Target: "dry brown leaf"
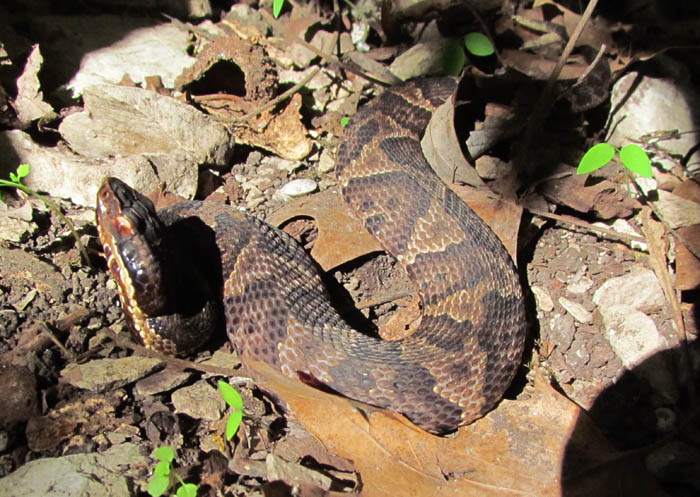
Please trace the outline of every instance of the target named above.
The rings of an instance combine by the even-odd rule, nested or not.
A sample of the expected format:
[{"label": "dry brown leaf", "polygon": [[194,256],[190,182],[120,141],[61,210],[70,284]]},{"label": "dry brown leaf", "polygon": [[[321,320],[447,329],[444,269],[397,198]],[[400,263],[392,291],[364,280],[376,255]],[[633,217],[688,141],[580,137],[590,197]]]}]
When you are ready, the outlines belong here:
[{"label": "dry brown leaf", "polygon": [[650,207],[646,206],[641,211],[642,229],[646,239],[649,249],[651,265],[662,287],[665,297],[673,312],[677,335],[680,341],[685,340],[685,329],[679,300],[673,288],[670,274],[668,270],[666,257],[669,241],[664,224],[652,219],[652,211]]},{"label": "dry brown leaf", "polygon": [[245,126],[236,126],[231,130],[237,142],[259,147],[269,151],[278,156],[288,160],[300,160],[306,157],[311,151],[313,142],[308,138],[306,127],[302,124],[300,110],[302,97],[298,93],[293,95],[289,102],[280,115],[274,115],[267,111],[261,114],[250,128]]},{"label": "dry brown leaf", "polygon": [[692,179],[687,179],[679,185],[673,189],[673,194],[678,196],[684,199],[695,202],[700,204],[700,185]]},{"label": "dry brown leaf", "polygon": [[[532,78],[539,80],[547,80],[555,67],[556,61],[547,59],[538,55],[516,50],[506,49],[501,52],[501,58],[504,64]],[[558,79],[561,80],[568,80],[577,79],[586,72],[589,64],[581,63],[575,64],[565,64]]]},{"label": "dry brown leaf", "polygon": [[676,232],[683,241],[684,244],[678,244],[676,247],[676,275],[675,288],[682,290],[692,290],[700,285],[700,260],[694,254],[700,253],[700,224],[677,229]]},{"label": "dry brown leaf", "polygon": [[462,153],[454,125],[454,115],[455,97],[453,94],[448,100],[435,110],[423,137],[421,144],[424,155],[437,175],[447,184],[455,182],[469,184],[475,186],[483,186],[483,182],[474,168],[467,162]]},{"label": "dry brown leaf", "polygon": [[380,244],[369,234],[358,220],[351,214],[347,205],[337,192],[327,190],[316,195],[294,199],[268,217],[267,221],[275,226],[279,226],[296,217],[311,217],[316,220],[318,228],[318,237],[311,251],[311,255],[324,271],[328,271],[342,264],[372,252],[383,250]]},{"label": "dry brown leaf", "polygon": [[[455,438],[442,438],[427,433],[397,414],[368,407],[359,408],[346,399],[323,392],[286,377],[266,364],[255,362],[248,365],[261,386],[273,392],[283,399],[301,424],[332,452],[353,461],[363,484],[361,495],[365,497],[424,496],[437,497],[444,496],[479,497],[517,495],[562,496],[562,481],[572,482],[576,487],[595,490],[598,497],[609,495],[633,495],[619,492],[617,481],[623,479],[625,465],[605,464],[614,458],[612,447],[597,431],[578,407],[556,392],[542,376],[536,375],[534,387],[525,400],[505,400],[484,418],[459,430]],[[563,458],[578,462],[569,466],[569,473],[562,475]],[[639,471],[638,480],[644,480],[644,471]]]},{"label": "dry brown leaf", "polygon": [[[612,31],[611,27],[603,17],[590,17],[576,43],[576,46],[588,45],[597,50],[604,44],[608,47],[614,46],[612,36]],[[556,2],[549,0],[538,0],[533,4],[533,8],[548,4],[554,6],[563,13],[563,21],[567,34],[571,36],[580,20],[581,15],[570,10]]]},{"label": "dry brown leaf", "polygon": [[[557,170],[553,172],[555,178],[540,185],[537,190],[549,200],[557,204],[570,207],[580,212],[586,213],[592,211],[597,212],[602,219],[621,218],[629,217],[639,205],[638,202],[623,192],[618,184],[608,180],[603,180],[592,185],[586,185],[587,179],[585,175],[575,175],[575,168],[561,164]],[[571,172],[568,176],[558,177],[560,173]]]},{"label": "dry brown leaf", "polygon": [[686,227],[695,224],[700,224],[700,204],[690,200],[687,200],[672,193],[661,190],[657,190],[658,194],[658,199],[655,203],[655,207],[657,208],[664,220],[672,228]]}]

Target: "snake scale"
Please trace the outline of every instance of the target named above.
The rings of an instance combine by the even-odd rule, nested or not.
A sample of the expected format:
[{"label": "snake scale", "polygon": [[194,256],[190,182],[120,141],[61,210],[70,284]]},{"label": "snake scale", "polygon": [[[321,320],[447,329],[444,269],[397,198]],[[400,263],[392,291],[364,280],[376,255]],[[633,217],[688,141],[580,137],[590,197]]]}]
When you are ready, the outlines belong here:
[{"label": "snake scale", "polygon": [[223,320],[230,340],[242,356],[265,361],[291,377],[313,379],[350,398],[397,411],[428,431],[441,434],[473,421],[494,407],[514,376],[522,355],[525,330],[523,297],[516,270],[506,250],[491,229],[432,172],[421,151],[420,139],[435,108],[446,100],[457,88],[454,79],[421,79],[388,90],[361,108],[348,124],[337,158],[338,184],[345,201],[369,231],[406,271],[421,299],[423,314],[418,330],[402,340],[388,341],[353,330],[340,316],[327,297],[318,267],[292,237],[230,206],[209,202],[182,202],[157,213],[150,201],[118,179],[107,178],[98,193],[96,214],[99,234],[130,327],[145,346],[173,353],[186,353],[203,344]]}]

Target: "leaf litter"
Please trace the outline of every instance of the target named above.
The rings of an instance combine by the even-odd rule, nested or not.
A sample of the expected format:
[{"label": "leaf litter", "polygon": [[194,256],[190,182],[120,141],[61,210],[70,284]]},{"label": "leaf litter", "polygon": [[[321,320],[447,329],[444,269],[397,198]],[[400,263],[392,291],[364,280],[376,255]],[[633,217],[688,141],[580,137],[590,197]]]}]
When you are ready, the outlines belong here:
[{"label": "leaf litter", "polygon": [[[526,387],[514,386],[514,395],[482,419],[445,439],[426,434],[396,414],[356,404],[292,381],[260,365],[251,365],[262,388],[276,394],[257,417],[244,423],[236,445],[227,447],[220,439],[220,425],[213,432],[204,420],[197,424],[203,447],[217,447],[218,453],[234,454],[236,482],[222,468],[202,477],[212,489],[272,494],[276,478],[301,489],[302,495],[317,495],[318,489],[334,494],[347,491],[370,495],[664,495],[640,464],[642,453],[619,451],[595,425],[601,421],[588,416],[581,405],[591,408],[584,388],[600,389],[587,375],[596,370],[572,367],[576,339],[567,351],[563,346],[542,344],[543,357],[533,357]],[[308,159],[308,166],[285,175],[320,179],[321,193],[287,202],[274,195],[282,179],[274,175],[259,192],[262,205],[249,195],[249,205],[272,214],[267,219],[281,226],[301,217],[316,233],[307,240],[313,256],[324,270],[345,271],[348,265],[365,264],[371,272],[380,248],[349,216],[333,187],[334,181],[313,170],[318,145],[336,142],[338,127],[325,124],[321,115],[308,119],[308,110],[351,113],[364,93],[367,98],[378,90],[369,87],[366,72],[375,72],[378,80],[397,81],[383,61],[402,51],[377,46],[365,54],[354,51],[345,31],[337,38],[326,23],[327,17],[311,11],[307,4],[293,6],[294,15],[273,21],[266,10],[247,9],[258,18],[247,23],[234,16],[206,27],[216,32],[215,41],[196,53],[197,63],[183,73],[176,86],[188,101],[224,123],[238,145],[262,149],[291,160]],[[521,226],[523,207],[512,201],[519,192],[513,170],[498,182],[479,177],[471,162],[501,146],[528,123],[523,114],[526,92],[516,91],[512,106],[487,97],[483,118],[477,118],[476,150],[453,127],[454,104],[446,107],[426,136],[445,167],[441,176],[481,187],[481,191],[457,185],[453,187],[495,229],[515,260],[523,261],[523,248],[532,225]],[[642,229],[657,240],[675,234],[678,279],[669,278],[666,246],[653,246],[651,261],[673,310],[670,320],[682,329],[691,307],[675,300],[673,287],[692,289],[698,252],[694,239],[696,197],[660,190],[660,198],[652,200],[665,225],[640,217]],[[501,50],[500,61],[530,78],[546,79],[551,73],[566,36],[571,36],[582,16],[554,2],[540,2],[519,12],[527,22],[513,23],[506,17],[493,16],[496,36],[511,33],[536,43],[529,51]],[[557,206],[607,219],[634,216],[641,201],[625,194],[623,177],[606,171],[597,182],[584,181],[565,167],[543,174],[530,199],[539,205]],[[59,438],[31,436],[38,453],[56,453],[68,439],[70,447],[86,448],[87,439],[102,428],[119,431],[114,421],[137,423],[135,412],[120,413],[118,395],[94,417],[90,430],[82,430],[83,419],[72,402],[69,416],[53,405],[44,413],[66,430]],[[280,68],[307,71],[311,65],[328,63],[335,70],[338,58],[331,53],[334,39],[346,47],[339,55],[361,61],[365,72],[348,72],[345,80],[323,82],[277,102],[273,60]],[[589,19],[577,43],[598,49],[604,44],[617,56],[609,62],[612,68],[625,67],[634,57],[622,56],[610,35],[616,28],[600,15]],[[256,161],[235,164],[232,171],[213,175],[202,196],[223,199],[236,197],[236,175],[256,175]],[[39,316],[37,304],[48,302],[39,288],[29,300],[16,298],[19,289],[12,289],[9,309],[31,324]],[[68,346],[82,351],[88,342],[85,334],[113,323],[116,312],[89,326],[72,325]],[[322,445],[304,444],[278,458],[274,453],[295,430],[297,421]],[[591,60],[576,55],[567,64],[559,79],[584,81]],[[37,83],[38,63],[27,65],[25,93],[40,107],[43,96]],[[399,27],[405,18],[422,14],[397,4],[396,11],[384,13],[387,33]],[[392,310],[396,322],[414,319],[396,312],[398,298],[365,310],[366,318],[375,319]],[[572,247],[556,248],[549,259],[565,262],[564,253],[587,250],[590,239],[575,235]],[[168,412],[168,395],[146,399],[146,412]],[[315,462],[325,461],[339,470],[328,480],[320,476],[334,470],[301,461],[313,448]],[[470,75],[483,87],[498,79],[474,65]],[[551,292],[580,279],[568,281],[554,268],[551,275]],[[617,245],[610,250],[621,264],[631,264],[630,251]],[[217,80],[216,71],[223,68],[234,76],[225,87]],[[573,369],[583,381],[567,380],[561,372]],[[112,307],[108,294],[102,304],[88,303],[94,310]],[[608,82],[595,79],[592,90],[608,90]],[[101,357],[108,357],[116,348],[102,343]],[[21,349],[3,358],[24,361]],[[180,27],[198,34],[200,28],[175,21]],[[462,143],[472,154],[466,160],[458,153]],[[132,430],[121,439],[140,440],[140,435]],[[150,159],[158,177],[165,177],[154,159]],[[411,316],[419,303],[413,300],[406,313]],[[542,368],[560,384],[554,389]],[[352,18],[343,16],[344,28],[351,28]],[[114,443],[99,438],[98,449]],[[432,22],[427,31],[441,35]],[[487,182],[501,197],[483,188]],[[590,354],[590,350],[578,348],[575,354]],[[39,112],[29,122],[51,113]],[[533,35],[533,30],[556,36]],[[234,122],[244,116],[245,126]],[[315,131],[308,122],[321,124]],[[34,417],[31,426],[42,426]],[[282,413],[277,404],[290,409]],[[582,327],[578,334],[592,331]]]}]

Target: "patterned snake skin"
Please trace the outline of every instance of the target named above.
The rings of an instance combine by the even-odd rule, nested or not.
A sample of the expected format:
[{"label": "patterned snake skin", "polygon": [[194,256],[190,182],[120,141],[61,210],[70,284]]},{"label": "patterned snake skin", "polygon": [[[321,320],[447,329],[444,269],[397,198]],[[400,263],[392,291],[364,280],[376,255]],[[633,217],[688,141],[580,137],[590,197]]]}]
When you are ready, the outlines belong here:
[{"label": "patterned snake skin", "polygon": [[493,232],[430,170],[418,143],[433,110],[453,93],[456,83],[450,79],[425,79],[390,89],[361,109],[350,122],[337,161],[339,184],[344,199],[368,230],[404,268],[421,296],[423,314],[419,328],[409,337],[392,342],[359,333],[347,325],[328,300],[316,264],[290,236],[230,207],[214,203],[186,202],[156,213],[151,202],[117,179],[107,179],[98,193],[97,218],[100,238],[130,326],[146,346],[173,352],[186,352],[205,343],[223,306],[228,337],[242,356],[265,361],[292,377],[311,378],[350,398],[403,413],[416,424],[433,433],[444,433],[481,416],[496,405],[513,377],[521,359],[526,328],[521,287],[511,259]]}]

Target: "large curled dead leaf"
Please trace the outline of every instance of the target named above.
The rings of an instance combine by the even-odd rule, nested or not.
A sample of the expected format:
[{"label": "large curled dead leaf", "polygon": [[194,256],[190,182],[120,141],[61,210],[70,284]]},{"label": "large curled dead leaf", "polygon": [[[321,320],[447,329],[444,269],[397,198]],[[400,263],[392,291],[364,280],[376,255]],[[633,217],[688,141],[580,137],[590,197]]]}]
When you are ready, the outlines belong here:
[{"label": "large curled dead leaf", "polygon": [[[313,218],[317,223],[318,235],[311,250],[311,255],[325,272],[367,254],[384,250],[378,241],[374,239],[351,213],[341,196],[336,192],[328,190],[312,196],[294,199],[269,216],[267,221],[276,226],[281,226],[295,218]],[[453,185],[453,189],[494,231],[508,250],[512,258],[516,260],[517,237],[522,210],[519,206],[512,203],[491,198],[487,193],[470,188]]]},{"label": "large curled dead leaf", "polygon": [[[612,447],[598,432],[579,407],[562,396],[538,373],[532,391],[525,392],[522,400],[505,400],[487,416],[459,430],[454,438],[437,437],[420,429],[398,414],[362,405],[321,391],[285,376],[264,363],[254,362],[247,365],[260,385],[283,399],[297,420],[332,453],[353,461],[363,485],[360,494],[365,497],[424,496],[547,496],[594,495],[601,497],[612,495],[654,495],[655,487],[651,484],[646,491],[638,489],[636,484],[648,485],[646,473],[635,464],[624,464],[624,459],[617,456]],[[580,463],[562,469],[565,458]],[[569,488],[580,488],[592,493],[568,493]],[[630,471],[636,476],[634,484],[627,481]],[[576,439],[570,438],[576,428]]]},{"label": "large curled dead leaf", "polygon": [[310,254],[323,270],[328,271],[342,264],[372,252],[381,251],[382,247],[364,228],[358,220],[349,212],[349,208],[337,192],[328,190],[309,197],[302,197],[292,200],[283,207],[268,217],[267,221],[276,226],[280,226],[292,219],[302,217],[311,217],[317,222],[318,235]]},{"label": "large curled dead leaf", "polygon": [[483,186],[483,182],[476,171],[466,160],[461,150],[454,125],[454,115],[455,99],[454,95],[434,111],[421,143],[422,151],[433,169],[446,184],[459,183],[464,183],[475,186]]}]

